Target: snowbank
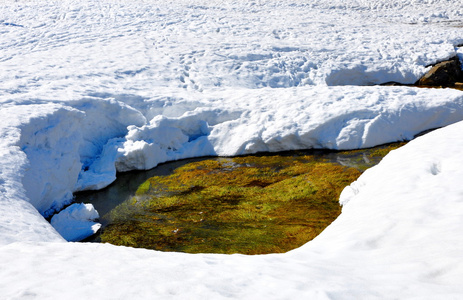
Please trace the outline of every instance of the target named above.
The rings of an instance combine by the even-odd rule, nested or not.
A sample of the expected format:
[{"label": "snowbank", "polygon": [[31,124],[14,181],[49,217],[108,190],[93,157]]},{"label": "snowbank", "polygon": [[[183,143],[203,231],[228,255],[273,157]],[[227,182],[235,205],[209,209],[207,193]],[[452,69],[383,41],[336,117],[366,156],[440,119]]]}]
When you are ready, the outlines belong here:
[{"label": "snowbank", "polygon": [[193,104],[197,107],[177,117],[156,116],[148,123],[141,112],[115,99],[93,98],[70,102],[39,105],[10,105],[6,113],[30,118],[20,124],[21,137],[10,145],[18,147],[27,155],[21,180],[28,200],[46,217],[70,202],[74,191],[104,188],[115,180],[117,171],[152,168],[162,162],[192,157],[213,155],[228,156],[268,151],[272,152],[288,150],[317,148],[340,149],[362,148],[395,141],[408,140],[423,131],[445,126],[463,119],[463,94],[454,90],[431,90],[402,87],[302,87],[288,89],[235,90],[223,96],[223,91],[206,93],[190,93],[188,101],[184,98],[184,102]]},{"label": "snowbank", "polygon": [[462,177],[463,121],[418,138],[400,149],[393,151],[378,165],[368,170],[344,192],[341,198],[344,204],[341,216],[313,241],[286,254],[254,256],[232,255],[194,255],[118,247],[106,244],[52,243],[37,243],[17,242],[0,247],[0,277],[2,281],[0,291],[5,298],[21,298],[25,297],[78,299],[139,298],[149,299],[154,296],[164,299],[291,299],[298,298],[321,299],[382,299],[386,298],[417,299],[457,299],[462,295],[461,279],[463,275],[463,263],[460,258],[463,245],[459,233],[463,224],[463,210],[461,198],[463,187],[459,182]]}]

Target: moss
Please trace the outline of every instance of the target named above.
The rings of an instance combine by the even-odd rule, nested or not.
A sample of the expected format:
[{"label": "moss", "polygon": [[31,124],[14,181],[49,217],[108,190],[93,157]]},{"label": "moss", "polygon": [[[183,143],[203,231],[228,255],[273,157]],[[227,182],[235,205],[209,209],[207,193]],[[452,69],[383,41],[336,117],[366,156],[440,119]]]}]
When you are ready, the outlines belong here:
[{"label": "moss", "polygon": [[[314,238],[340,214],[341,210],[338,201],[340,193],[345,186],[356,180],[362,171],[375,164],[390,151],[399,147],[404,143],[397,143],[365,150],[334,152],[326,153],[320,156],[298,154],[247,156],[231,158],[220,158],[190,163],[176,169],[172,175],[152,177],[138,188],[136,196],[120,205],[111,212],[110,225],[103,230],[101,237],[102,242],[167,251],[176,251],[192,253],[232,253],[257,254],[285,252],[298,247]],[[333,162],[342,161],[342,165]]]},{"label": "moss", "polygon": [[113,222],[104,231],[101,236],[102,241],[120,245],[149,248],[166,251],[178,251],[194,253],[236,253],[255,254],[285,252],[300,246],[316,236],[340,214],[340,208],[337,200],[342,189],[361,174],[358,170],[331,163],[319,162],[311,156],[292,157],[272,156],[249,156],[230,159],[208,160],[188,164],[176,170],[173,175],[152,177],[139,188],[135,198],[114,210],[112,214]]},{"label": "moss", "polygon": [[144,194],[149,190],[150,186],[150,181],[145,181],[144,183],[139,186],[136,192],[137,195],[142,195]]},{"label": "moss", "polygon": [[405,146],[406,142],[399,142],[397,143],[389,144],[382,147],[378,147],[374,148],[371,152],[370,157],[377,157],[381,158],[385,156],[391,151],[403,146],[404,144]]},{"label": "moss", "polygon": [[353,150],[345,151],[341,151],[336,154],[343,159],[345,165],[356,168],[362,172],[371,167],[379,163],[381,159],[385,156],[391,151],[400,147],[406,144],[406,142],[398,142],[367,149]]}]

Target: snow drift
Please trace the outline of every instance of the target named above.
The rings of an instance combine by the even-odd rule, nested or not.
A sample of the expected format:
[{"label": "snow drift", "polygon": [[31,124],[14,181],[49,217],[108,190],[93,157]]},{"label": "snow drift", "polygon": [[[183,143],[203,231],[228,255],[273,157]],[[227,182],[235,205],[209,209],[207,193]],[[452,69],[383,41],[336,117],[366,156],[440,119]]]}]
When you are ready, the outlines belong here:
[{"label": "snow drift", "polygon": [[177,117],[156,116],[148,123],[143,113],[115,99],[94,98],[70,102],[41,105],[13,105],[8,108],[8,113],[27,117],[24,123],[18,125],[21,129],[20,139],[9,144],[18,147],[28,156],[22,181],[27,199],[46,217],[70,202],[75,191],[103,188],[115,180],[117,171],[127,171],[137,169],[150,169],[163,162],[185,158],[211,155],[232,156],[267,151],[273,152],[287,150],[316,148],[337,149],[352,149],[368,147],[390,142],[412,139],[418,133],[450,124],[463,119],[463,97],[461,92],[450,90],[430,90],[401,87],[374,87],[352,88],[308,87],[282,90],[262,89],[256,91],[244,90],[235,90],[232,96],[219,98],[215,93],[190,96],[196,108]]}]

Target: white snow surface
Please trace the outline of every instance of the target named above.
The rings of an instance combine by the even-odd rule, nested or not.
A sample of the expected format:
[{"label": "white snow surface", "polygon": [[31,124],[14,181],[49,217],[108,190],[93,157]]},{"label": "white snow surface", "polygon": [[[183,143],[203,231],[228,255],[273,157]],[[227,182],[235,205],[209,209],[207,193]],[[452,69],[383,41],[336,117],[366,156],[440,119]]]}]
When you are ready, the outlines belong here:
[{"label": "white snow surface", "polygon": [[[9,299],[138,299],[142,298],[211,299],[459,299],[463,293],[462,239],[459,234],[463,225],[462,195],[463,93],[459,91],[373,85],[393,81],[412,84],[429,69],[430,64],[462,54],[463,34],[463,5],[457,0],[376,0],[250,1],[246,0],[74,1],[4,0],[0,5],[0,244],[0,296]],[[190,157],[212,155],[228,156],[260,152],[311,148],[354,149],[410,138],[423,131],[444,126],[389,154],[379,165],[367,171],[341,193],[342,215],[316,239],[286,254],[257,256],[166,253],[101,244],[66,243],[84,236],[66,227],[96,216],[90,206],[74,205],[54,217],[61,235],[44,219],[72,202],[73,192],[103,188],[115,180],[117,171],[152,168],[162,162]]]},{"label": "white snow surface", "polygon": [[94,221],[100,217],[98,213],[95,209],[92,204],[74,203],[53,216],[50,223],[58,232],[62,237],[68,241],[79,241],[85,239],[85,238],[94,234],[101,228],[101,224]]}]

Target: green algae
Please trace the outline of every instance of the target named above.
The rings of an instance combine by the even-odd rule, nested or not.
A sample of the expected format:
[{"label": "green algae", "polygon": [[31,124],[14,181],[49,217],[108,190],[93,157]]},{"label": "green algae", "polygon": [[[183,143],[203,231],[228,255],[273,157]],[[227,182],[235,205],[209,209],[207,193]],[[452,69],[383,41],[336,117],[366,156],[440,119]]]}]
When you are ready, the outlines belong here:
[{"label": "green algae", "polygon": [[345,159],[343,165],[333,162],[332,153],[324,155],[289,154],[281,155],[262,155],[211,159],[189,163],[178,168],[169,176],[154,176],[140,185],[133,198],[121,204],[111,211],[109,224],[101,234],[101,241],[119,245],[152,249],[164,251],[173,251],[193,253],[228,253],[258,254],[287,252],[300,246],[314,238],[330,224],[341,212],[338,199],[343,188],[358,178],[362,171],[374,164],[390,151],[402,145],[395,144],[371,149],[333,153]]}]

